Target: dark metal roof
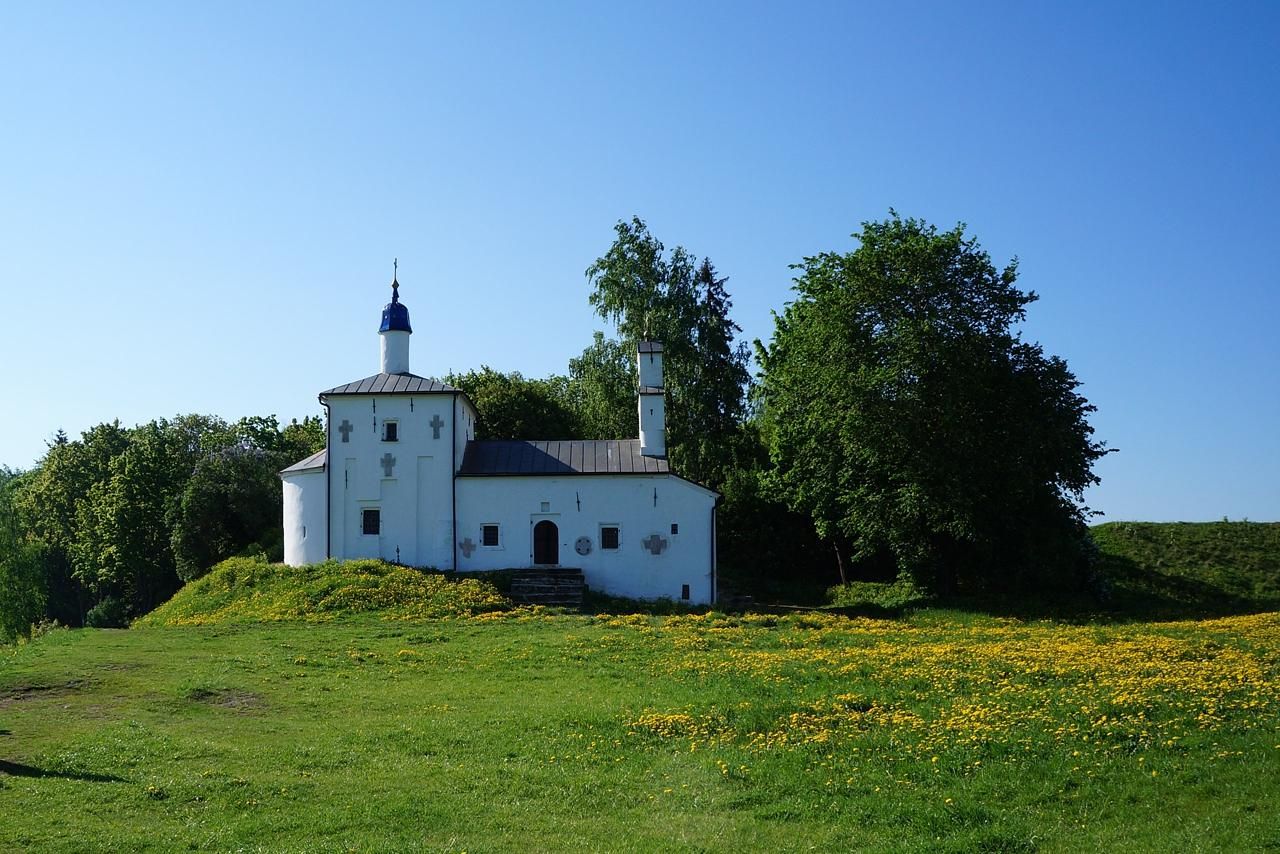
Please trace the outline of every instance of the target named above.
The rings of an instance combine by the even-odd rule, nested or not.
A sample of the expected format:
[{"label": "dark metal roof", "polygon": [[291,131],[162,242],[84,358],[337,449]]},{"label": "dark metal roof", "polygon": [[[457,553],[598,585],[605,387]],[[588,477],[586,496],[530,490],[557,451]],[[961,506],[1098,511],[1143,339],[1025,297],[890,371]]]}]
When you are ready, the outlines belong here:
[{"label": "dark metal roof", "polygon": [[453,393],[461,390],[435,380],[408,373],[398,374],[379,374],[322,391],[320,396],[360,394],[400,394],[423,393]]},{"label": "dark metal roof", "polygon": [[661,343],[649,341],[640,341],[638,344],[638,352],[643,353],[650,352],[663,353],[663,346]]},{"label": "dark metal roof", "polygon": [[282,474],[312,470],[322,470],[326,464],[327,456],[327,450],[322,450],[282,470],[279,474]]},{"label": "dark metal roof", "polygon": [[465,476],[632,474],[670,474],[670,466],[665,458],[643,456],[640,452],[640,440],[563,441],[468,441],[459,475]]}]

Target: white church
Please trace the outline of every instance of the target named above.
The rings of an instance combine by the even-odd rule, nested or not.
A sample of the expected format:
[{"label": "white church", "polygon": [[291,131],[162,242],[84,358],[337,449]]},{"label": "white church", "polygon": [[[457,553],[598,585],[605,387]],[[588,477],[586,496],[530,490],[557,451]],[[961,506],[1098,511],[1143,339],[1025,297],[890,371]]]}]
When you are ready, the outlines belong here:
[{"label": "white church", "polygon": [[327,415],[326,449],[283,470],[284,562],[300,566],[332,559],[378,558],[413,566],[462,571],[559,567],[580,569],[592,590],[639,599],[667,598],[701,604],[716,600],[715,492],[674,474],[666,460],[662,344],[644,341],[638,345],[638,438],[601,441],[476,441],[477,410],[463,391],[409,372],[410,319],[393,278],[391,302],[384,307],[379,331],[381,360],[379,373],[328,389],[318,395]]}]

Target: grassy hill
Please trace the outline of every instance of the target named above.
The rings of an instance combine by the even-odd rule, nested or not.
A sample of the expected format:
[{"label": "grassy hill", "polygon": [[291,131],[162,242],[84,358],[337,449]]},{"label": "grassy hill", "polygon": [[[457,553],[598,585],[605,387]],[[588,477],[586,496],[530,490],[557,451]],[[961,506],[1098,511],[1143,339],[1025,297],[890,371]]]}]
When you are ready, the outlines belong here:
[{"label": "grassy hill", "polygon": [[169,601],[138,621],[140,626],[167,626],[280,621],[328,621],[342,616],[375,611],[388,619],[419,619],[470,615],[509,608],[511,603],[491,583],[474,577],[450,576],[371,560],[333,561],[302,567],[266,563],[265,558],[231,558],[217,565],[205,576],[185,586]]},{"label": "grassy hill", "polygon": [[1101,571],[1112,586],[1116,608],[1145,614],[1232,613],[1280,609],[1280,523],[1223,522],[1205,523],[1156,523],[1116,522],[1096,526],[1091,530],[1102,556]]}]

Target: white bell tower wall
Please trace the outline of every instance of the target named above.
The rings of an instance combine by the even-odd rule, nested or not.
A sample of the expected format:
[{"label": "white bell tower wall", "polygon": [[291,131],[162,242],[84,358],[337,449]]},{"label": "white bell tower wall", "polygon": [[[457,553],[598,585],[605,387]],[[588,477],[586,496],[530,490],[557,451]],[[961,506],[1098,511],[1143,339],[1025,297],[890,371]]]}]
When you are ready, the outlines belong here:
[{"label": "white bell tower wall", "polygon": [[401,330],[390,330],[380,333],[380,365],[379,369],[381,373],[393,374],[410,373],[409,356],[410,332]]}]

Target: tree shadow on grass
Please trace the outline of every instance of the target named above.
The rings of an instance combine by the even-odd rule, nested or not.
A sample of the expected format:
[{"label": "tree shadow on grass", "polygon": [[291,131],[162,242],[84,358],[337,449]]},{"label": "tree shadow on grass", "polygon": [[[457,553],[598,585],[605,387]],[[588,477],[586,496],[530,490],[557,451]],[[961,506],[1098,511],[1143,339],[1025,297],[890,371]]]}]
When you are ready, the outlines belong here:
[{"label": "tree shadow on grass", "polygon": [[876,620],[898,620],[917,610],[937,605],[937,600],[932,598],[922,598],[907,604],[888,606],[870,602],[847,605],[833,605],[820,609],[825,613],[833,614],[850,618],[864,618]]},{"label": "tree shadow on grass", "polygon": [[[814,610],[845,616],[897,620],[921,611],[939,610],[1029,621],[1047,620],[1077,625],[1199,620],[1280,610],[1280,597],[1269,592],[1252,593],[1235,582],[1237,577],[1229,574],[1204,577],[1185,570],[1145,565],[1120,555],[1103,554],[1086,581],[1065,579],[1035,588],[1014,586],[933,596],[922,590],[900,602],[903,594],[890,586],[855,583],[835,599],[856,600],[816,607],[808,603],[784,600],[752,603],[746,610],[778,614]],[[857,595],[866,595],[866,601],[856,601]]]},{"label": "tree shadow on grass", "polygon": [[[798,597],[796,601],[781,599],[766,601],[756,601],[750,598],[722,598],[713,605],[687,605],[671,599],[641,600],[609,596],[604,594],[588,591],[578,612],[586,615],[601,616],[647,615],[654,616],[702,615],[713,612],[736,615],[752,614],[778,616],[817,612],[848,617],[864,617],[876,619],[898,619],[917,609],[935,604],[936,600],[925,598],[908,604],[888,607],[873,603],[863,603],[835,606],[826,604],[816,597]],[[568,614],[574,610],[566,608]]]},{"label": "tree shadow on grass", "polygon": [[994,593],[980,595],[945,597],[931,603],[936,606],[1028,621],[1045,619],[1078,624],[1149,622],[1210,619],[1280,609],[1280,601],[1247,597],[1200,578],[1158,571],[1119,555],[1104,555],[1097,565],[1091,582],[1076,589],[1002,595]]},{"label": "tree shadow on grass", "polygon": [[640,600],[613,596],[588,589],[584,593],[582,605],[578,609],[567,608],[561,609],[566,613],[578,612],[586,615],[599,616],[645,615],[654,616],[666,616],[707,613],[712,606],[701,606],[687,605],[669,598],[662,598],[655,600]]},{"label": "tree shadow on grass", "polygon": [[1120,555],[1106,554],[1096,563],[1090,581],[1036,590],[1015,590],[933,596],[925,592],[902,603],[866,601],[835,605],[826,603],[826,590],[815,585],[763,585],[752,589],[753,596],[724,596],[713,606],[690,606],[668,599],[649,601],[612,597],[588,589],[580,613],[601,615],[652,615],[702,614],[712,610],[733,614],[760,614],[781,615],[815,611],[849,617],[898,620],[920,611],[939,609],[1013,618],[1024,621],[1050,620],[1070,624],[1095,624],[1199,620],[1280,610],[1280,597],[1263,595],[1248,596],[1208,579],[1146,566]]},{"label": "tree shadow on grass", "polygon": [[1099,573],[1107,585],[1111,606],[1121,613],[1144,619],[1202,619],[1268,611],[1280,608],[1280,600],[1266,596],[1248,596],[1208,579],[1172,572],[1166,572],[1142,565],[1128,558],[1115,555],[1105,555],[1099,565]]},{"label": "tree shadow on grass", "polygon": [[123,778],[113,775],[88,772],[64,771],[57,771],[24,764],[0,760],[0,774],[6,774],[16,777],[66,779],[93,782],[128,782]]}]

